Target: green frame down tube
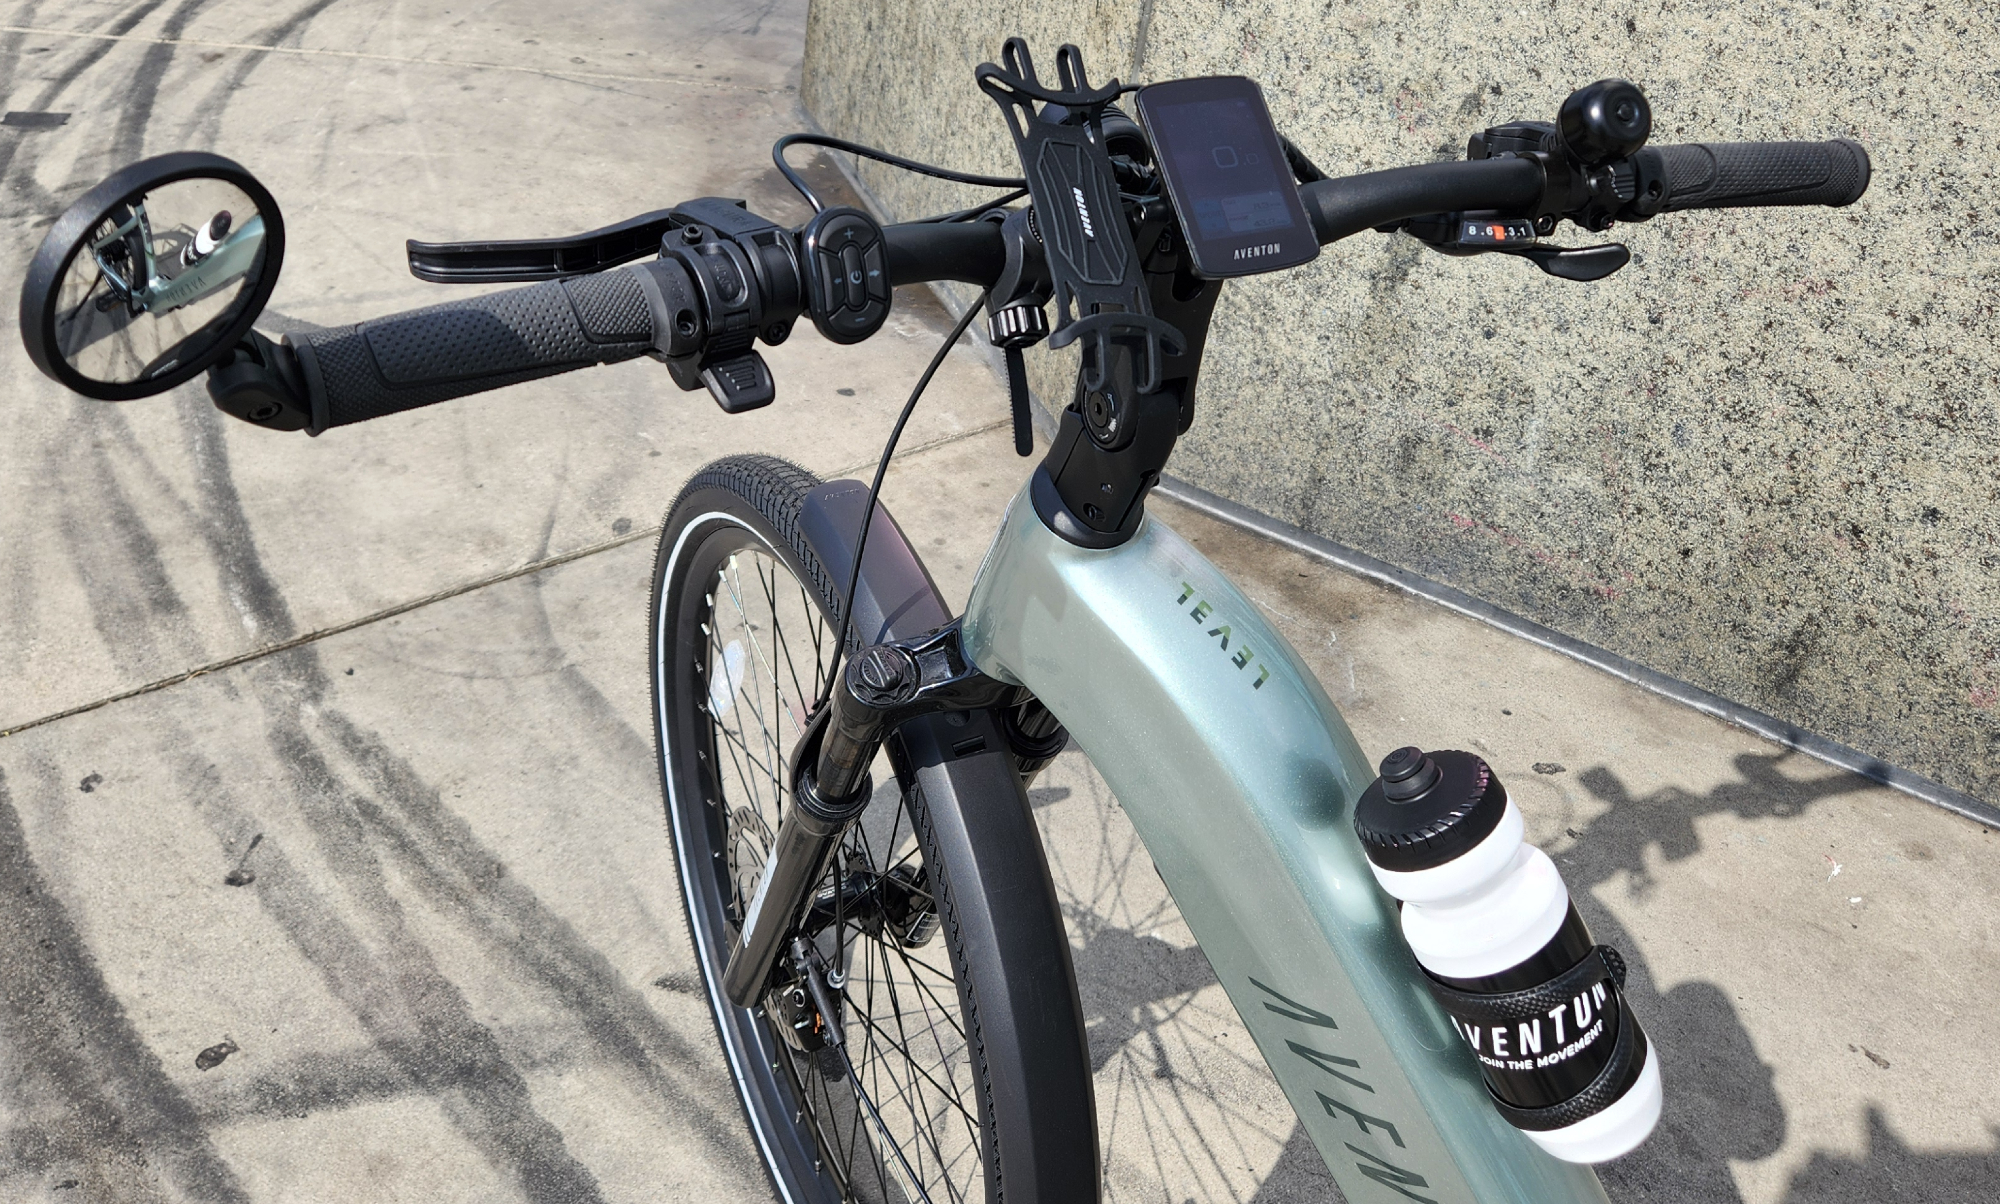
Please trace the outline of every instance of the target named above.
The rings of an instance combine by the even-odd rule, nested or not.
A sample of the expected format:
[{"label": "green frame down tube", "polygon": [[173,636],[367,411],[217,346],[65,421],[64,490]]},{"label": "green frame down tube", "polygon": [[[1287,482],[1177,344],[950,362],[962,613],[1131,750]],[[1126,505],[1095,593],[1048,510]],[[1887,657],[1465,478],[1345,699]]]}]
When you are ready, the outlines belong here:
[{"label": "green frame down tube", "polygon": [[1335,1178],[1353,1204],[1411,1200],[1450,1204],[1603,1204],[1606,1198],[1592,1170],[1554,1160],[1504,1121],[1491,1104],[1473,1060],[1433,1000],[1401,935],[1393,902],[1375,883],[1351,824],[1351,808],[1374,771],[1320,684],[1247,598],[1188,542],[1150,515],[1127,544],[1104,551],[1072,546],[1046,528],[1025,492],[1015,498],[980,570],[963,618],[968,651],[983,672],[1029,687],[1060,720],[1106,780],[1139,834],[1196,939]]}]

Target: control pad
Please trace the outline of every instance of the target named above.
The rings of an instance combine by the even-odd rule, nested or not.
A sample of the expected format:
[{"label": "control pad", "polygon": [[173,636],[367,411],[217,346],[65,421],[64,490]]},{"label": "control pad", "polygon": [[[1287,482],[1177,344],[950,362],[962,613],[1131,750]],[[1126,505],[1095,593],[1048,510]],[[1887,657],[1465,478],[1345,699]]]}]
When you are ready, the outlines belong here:
[{"label": "control pad", "polygon": [[886,244],[881,228],[869,215],[850,207],[830,207],[817,214],[804,228],[801,235],[801,259],[805,272],[808,309],[815,327],[831,342],[850,345],[875,333],[885,321],[893,301],[886,260]]}]

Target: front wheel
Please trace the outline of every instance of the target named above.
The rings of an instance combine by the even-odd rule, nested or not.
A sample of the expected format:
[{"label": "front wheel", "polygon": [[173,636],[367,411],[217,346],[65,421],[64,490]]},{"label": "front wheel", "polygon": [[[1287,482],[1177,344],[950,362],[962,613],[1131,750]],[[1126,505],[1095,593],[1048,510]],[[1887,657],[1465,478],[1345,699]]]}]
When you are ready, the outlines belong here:
[{"label": "front wheel", "polygon": [[[838,1044],[808,991],[782,968],[758,1007],[735,1007],[721,988],[731,948],[789,803],[788,760],[833,662],[838,588],[797,529],[806,492],[819,483],[802,469],[771,457],[722,459],[696,474],[679,496],[662,531],[653,583],[651,670],[657,735],[666,805],[693,945],[721,1042],[752,1132],[780,1198],[791,1204],[850,1201],[1096,1200],[1095,1114],[1066,944],[1052,891],[1013,891],[996,907],[992,885],[1048,879],[1026,805],[979,808],[987,831],[969,840],[964,815],[934,815],[907,757],[877,759],[877,793],[845,838],[791,937],[792,965],[814,959],[833,998]],[[1022,983],[1037,983],[1042,1001],[1067,985],[1070,1008],[1018,1007]]]}]

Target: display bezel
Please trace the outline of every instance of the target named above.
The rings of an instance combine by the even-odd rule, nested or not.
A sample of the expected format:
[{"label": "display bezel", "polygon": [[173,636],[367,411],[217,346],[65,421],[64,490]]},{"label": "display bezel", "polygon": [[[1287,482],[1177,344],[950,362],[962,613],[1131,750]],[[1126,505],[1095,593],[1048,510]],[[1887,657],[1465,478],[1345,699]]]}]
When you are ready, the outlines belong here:
[{"label": "display bezel", "polygon": [[[1136,106],[1197,274],[1212,279],[1264,273],[1294,267],[1316,258],[1320,247],[1303,207],[1260,87],[1254,80],[1241,76],[1208,76],[1169,81],[1144,87],[1136,94]],[[1171,143],[1161,137],[1163,120],[1174,121],[1163,111],[1177,106],[1248,101],[1256,114],[1266,162],[1273,165],[1281,185],[1277,190],[1292,225],[1286,228],[1204,237],[1193,219],[1195,201],[1203,199],[1182,162],[1167,150]]]}]

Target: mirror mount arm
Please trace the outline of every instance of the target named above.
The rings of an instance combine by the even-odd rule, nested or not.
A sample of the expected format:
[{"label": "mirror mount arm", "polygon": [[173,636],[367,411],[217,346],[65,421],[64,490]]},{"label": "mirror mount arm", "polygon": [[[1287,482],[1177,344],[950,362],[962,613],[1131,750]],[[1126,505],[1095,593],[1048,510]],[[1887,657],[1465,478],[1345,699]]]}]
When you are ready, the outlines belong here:
[{"label": "mirror mount arm", "polygon": [[318,434],[303,373],[292,349],[251,329],[228,355],[208,370],[208,391],[218,410],[254,425],[280,431],[306,430]]}]

